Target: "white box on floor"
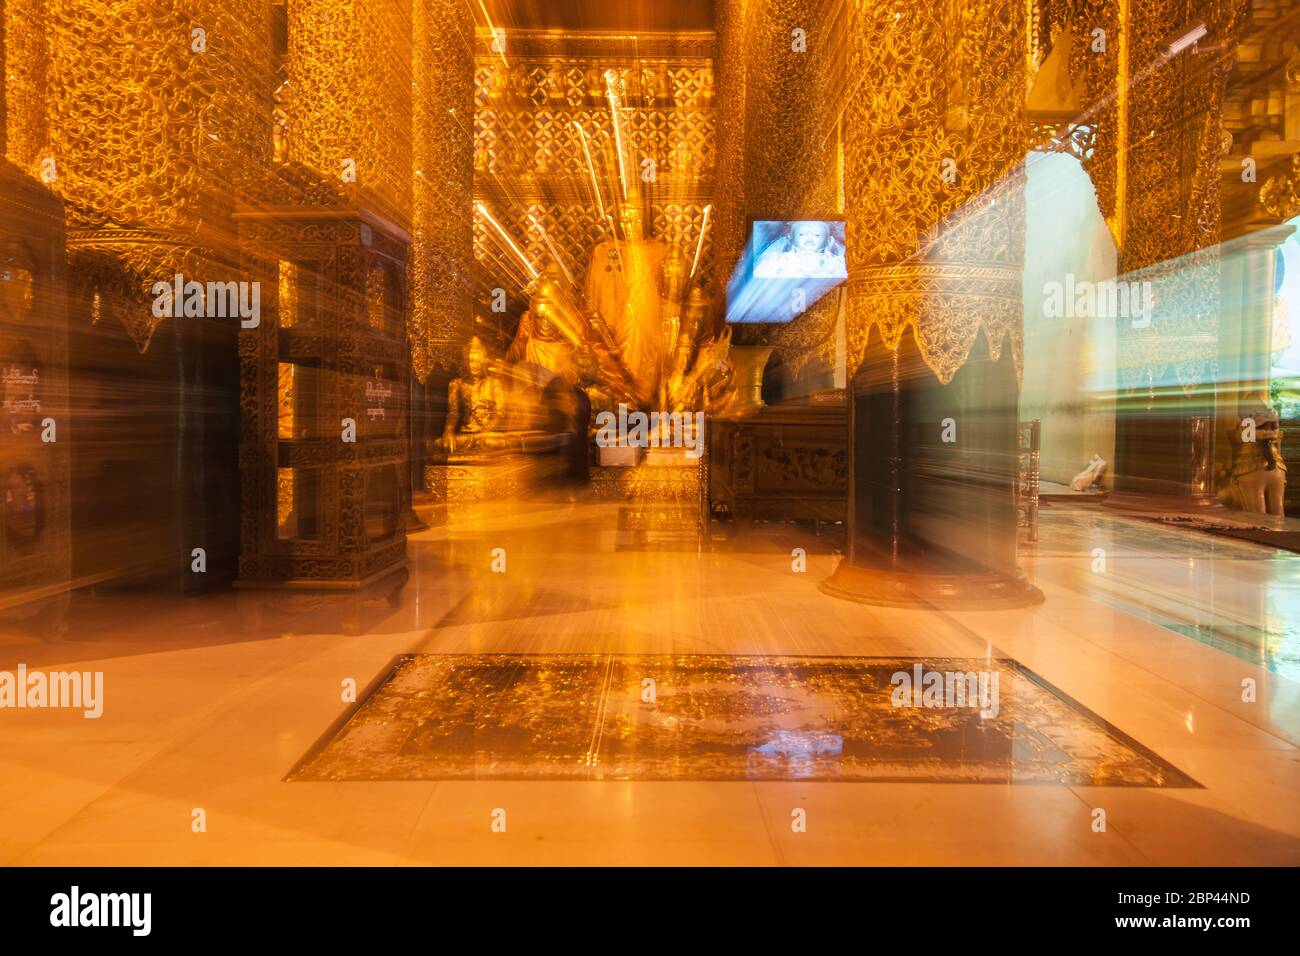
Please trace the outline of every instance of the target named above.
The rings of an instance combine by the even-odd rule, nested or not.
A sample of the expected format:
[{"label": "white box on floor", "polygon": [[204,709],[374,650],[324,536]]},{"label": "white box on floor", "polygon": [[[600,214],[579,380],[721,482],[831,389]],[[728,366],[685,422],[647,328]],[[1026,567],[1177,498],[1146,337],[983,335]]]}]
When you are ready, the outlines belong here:
[{"label": "white box on floor", "polygon": [[597,446],[597,462],[598,466],[634,467],[640,463],[644,455],[644,448],[640,446]]}]

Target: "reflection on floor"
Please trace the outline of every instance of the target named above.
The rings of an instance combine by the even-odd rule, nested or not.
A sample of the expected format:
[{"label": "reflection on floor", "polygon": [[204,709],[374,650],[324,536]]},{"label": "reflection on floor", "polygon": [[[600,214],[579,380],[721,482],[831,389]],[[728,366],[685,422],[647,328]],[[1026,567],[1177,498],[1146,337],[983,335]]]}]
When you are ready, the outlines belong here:
[{"label": "reflection on floor", "polygon": [[716,540],[704,534],[700,526],[700,510],[675,506],[644,506],[632,505],[620,507],[618,514],[618,533],[615,545],[615,551],[682,551],[719,550],[725,542],[720,538]]},{"label": "reflection on floor", "polygon": [[396,780],[485,778],[628,780],[785,780],[986,783],[1068,783],[1092,786],[1189,786],[1190,779],[1012,661],[977,659],[735,657],[731,656],[419,655],[404,657],[346,725],[291,780]]},{"label": "reflection on floor", "polygon": [[[829,598],[817,590],[844,545],[833,529],[757,524],[741,539],[683,550],[627,550],[627,535],[657,529],[611,504],[513,503],[459,507],[448,523],[412,537],[410,572],[355,594],[230,593],[187,599],[104,592],[74,596],[62,640],[25,623],[0,630],[0,667],[103,671],[105,708],[100,720],[63,710],[0,710],[0,863],[49,864],[946,864],[1300,864],[1300,679],[1292,668],[1300,610],[1300,556],[1108,513],[1090,504],[1043,507],[1039,543],[1022,551],[1021,564],[1047,598],[1041,607],[1022,611],[949,613],[872,608]],[[621,751],[619,716],[680,720],[738,700],[754,709],[791,697],[785,692],[743,696],[742,671],[656,678],[657,711],[646,712],[628,694],[642,678],[630,672],[573,715],[606,699],[605,738],[592,747],[595,715],[561,729],[577,738],[560,760],[596,755],[595,774],[577,779],[489,776],[476,756],[471,777],[298,783],[285,778],[409,654],[428,665],[483,656],[578,658],[614,663],[640,658],[764,661],[757,680],[774,682],[768,659],[920,662],[927,671],[955,659],[1015,661],[1065,700],[1062,730],[1037,717],[1019,724],[1045,754],[1051,740],[1078,762],[1055,780],[1020,786],[1031,765],[1014,747],[996,783],[834,782],[798,775],[797,749],[825,762],[835,741],[774,736],[765,758],[784,776],[709,780],[645,768],[676,766],[678,738],[637,725]],[[1076,747],[1081,712],[1108,730],[1094,739],[1128,761],[1135,753],[1166,774],[1163,785],[1109,786],[1130,772]],[[806,709],[792,726],[846,727],[847,715],[824,712],[836,696],[808,691],[808,670],[793,700]],[[966,716],[965,737],[930,737],[951,767],[961,745],[975,764],[978,717]],[[1019,721],[1019,678],[1001,681],[1002,710]],[[428,732],[410,738],[426,757],[457,751]],[[645,757],[629,780],[593,777]],[[454,700],[426,702],[432,714],[454,714]],[[853,726],[856,734],[872,734],[883,713]],[[791,829],[793,810],[806,813],[806,831]],[[505,571],[493,571],[494,549],[505,549]],[[509,818],[505,833],[492,829],[498,808]],[[1222,647],[1194,638],[1208,631],[1222,635]],[[1176,786],[1172,766],[1200,785]],[[207,828],[195,830],[194,810],[203,809]]]},{"label": "reflection on floor", "polygon": [[[1098,511],[1047,513],[1041,519],[1048,532],[1038,556],[1093,555],[1093,564],[1103,570],[1092,574],[1085,593],[1106,605],[1154,623],[1298,682],[1300,677],[1300,557],[1271,548],[1196,532],[1194,522],[1176,530],[1149,518],[1129,519]],[[1117,559],[1137,573],[1105,573],[1111,559]],[[1261,562],[1268,569],[1262,577],[1250,574],[1248,562]],[[1096,563],[1099,546],[1101,563]]]}]

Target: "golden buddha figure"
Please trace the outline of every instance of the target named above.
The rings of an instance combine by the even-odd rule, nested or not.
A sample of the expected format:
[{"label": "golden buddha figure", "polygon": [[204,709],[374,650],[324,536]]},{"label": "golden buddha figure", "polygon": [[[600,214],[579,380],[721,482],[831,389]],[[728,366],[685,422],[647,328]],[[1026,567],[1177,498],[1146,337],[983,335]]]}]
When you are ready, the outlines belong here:
[{"label": "golden buddha figure", "polygon": [[600,108],[605,105],[606,89],[604,75],[597,67],[588,67],[584,72],[584,90],[586,97],[585,105],[591,108]]},{"label": "golden buddha figure", "polygon": [[564,68],[558,63],[553,63],[547,71],[546,90],[547,101],[551,108],[563,110],[568,106],[567,91],[567,80]]},{"label": "golden buddha figure", "polygon": [[453,379],[449,384],[447,417],[442,436],[432,444],[435,455],[450,457],[468,453],[501,450],[511,445],[511,437],[502,430],[506,408],[505,394],[502,380],[490,368],[490,354],[479,337],[473,337],[468,344],[465,355],[465,376]]},{"label": "golden buddha figure", "polygon": [[637,393],[646,397],[655,397],[661,369],[664,345],[658,276],[670,248],[659,240],[645,236],[639,200],[633,198],[619,206],[620,238],[601,242],[593,250],[587,270],[585,298],[612,332],[624,366],[633,379]]},{"label": "golden buddha figure", "polygon": [[660,358],[661,366],[658,384],[658,402],[661,408],[667,408],[667,385],[673,368],[681,333],[683,298],[688,277],[688,269],[685,257],[679,246],[672,246],[663,260],[659,272],[661,335],[662,350]]},{"label": "golden buddha figure", "polygon": [[507,353],[507,360],[514,362],[526,362],[574,382],[579,378],[574,361],[575,346],[573,326],[576,322],[571,316],[565,321],[567,311],[560,300],[562,273],[557,263],[547,263],[539,277],[528,309],[521,317],[516,335]]},{"label": "golden buddha figure", "polygon": [[674,245],[669,247],[659,269],[659,284],[665,308],[680,310],[688,276],[688,267],[685,255],[679,246]]},{"label": "golden buddha figure", "polygon": [[624,400],[637,403],[644,397],[624,367],[614,334],[598,313],[583,310],[567,288],[560,265],[552,261],[545,264],[529,288],[530,303],[510,350],[510,358],[517,362],[527,362],[561,376],[572,384],[583,378],[577,364],[591,361],[605,386]]},{"label": "golden buddha figure", "polygon": [[[671,348],[665,379],[666,407],[672,409],[687,409],[696,404],[698,389],[693,386],[699,384],[693,380],[688,388],[687,377],[696,348],[699,331],[704,328],[709,306],[708,296],[701,286],[695,285],[691,289],[681,313],[680,325]],[[692,387],[696,394],[691,394]]]}]

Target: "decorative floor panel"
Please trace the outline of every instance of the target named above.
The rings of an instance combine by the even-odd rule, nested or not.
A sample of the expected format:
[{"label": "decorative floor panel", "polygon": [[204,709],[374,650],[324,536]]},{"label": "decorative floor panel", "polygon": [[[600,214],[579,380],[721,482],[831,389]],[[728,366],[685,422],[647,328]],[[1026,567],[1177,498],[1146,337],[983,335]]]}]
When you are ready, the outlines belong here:
[{"label": "decorative floor panel", "polygon": [[1097,786],[1196,787],[1196,782],[1012,660],[887,658],[553,655],[409,655],[402,657],[375,690],[291,772],[288,779],[306,781],[374,781],[450,779],[627,780],[809,780],[873,782],[1056,783]]}]

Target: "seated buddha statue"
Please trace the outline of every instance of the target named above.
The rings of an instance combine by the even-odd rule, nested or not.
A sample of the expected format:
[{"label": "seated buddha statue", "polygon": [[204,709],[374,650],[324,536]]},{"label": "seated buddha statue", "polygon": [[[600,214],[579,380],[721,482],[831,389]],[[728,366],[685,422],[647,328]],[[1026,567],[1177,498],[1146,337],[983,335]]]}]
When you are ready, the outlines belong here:
[{"label": "seated buddha statue", "polygon": [[562,277],[558,264],[552,262],[545,266],[527,312],[523,313],[514,339],[507,353],[507,360],[513,362],[526,362],[573,382],[578,378],[575,362],[576,347],[572,339],[574,332],[564,326],[556,318],[564,314],[550,303],[551,290],[557,288]]},{"label": "seated buddha statue", "polygon": [[452,379],[449,385],[447,418],[443,433],[432,445],[432,457],[448,459],[474,453],[500,451],[519,444],[519,439],[503,430],[506,409],[505,394],[502,380],[489,369],[490,355],[485,345],[477,336],[468,343],[465,355],[465,376]]}]

